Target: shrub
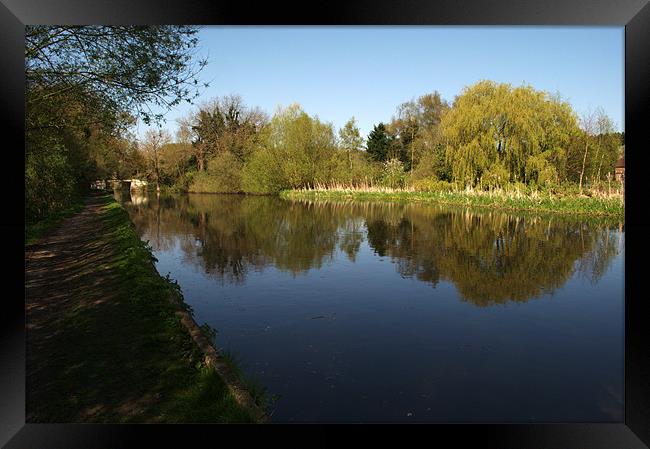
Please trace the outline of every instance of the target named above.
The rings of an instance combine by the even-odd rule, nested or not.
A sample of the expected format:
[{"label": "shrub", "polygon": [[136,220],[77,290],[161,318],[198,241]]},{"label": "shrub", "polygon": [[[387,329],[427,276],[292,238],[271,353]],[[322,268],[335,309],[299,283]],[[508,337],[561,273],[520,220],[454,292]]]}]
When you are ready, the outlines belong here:
[{"label": "shrub", "polygon": [[489,169],[485,171],[481,179],[481,184],[491,190],[497,188],[501,188],[505,186],[509,181],[509,171],[503,164],[499,163],[494,163]]},{"label": "shrub", "polygon": [[448,167],[445,162],[444,155],[444,150],[441,148],[437,148],[432,152],[428,152],[424,154],[414,168],[412,175],[412,179],[415,180],[429,178],[433,178],[447,180],[451,180],[451,174]]},{"label": "shrub", "polygon": [[245,192],[252,193],[276,193],[282,190],[290,187],[289,182],[285,179],[280,162],[276,160],[275,156],[269,149],[263,148],[255,152],[242,169],[242,187]]},{"label": "shrub", "polygon": [[358,151],[351,154],[352,169],[346,152],[336,152],[332,167],[331,174],[327,184],[352,185],[372,184],[381,179],[383,172],[383,168],[382,164],[370,160],[364,152]]},{"label": "shrub", "polygon": [[504,185],[504,190],[509,193],[516,193],[526,195],[530,194],[532,190],[530,187],[525,184],[521,182],[515,182],[513,183],[509,183]]},{"label": "shrub", "polygon": [[381,181],[382,185],[392,188],[400,188],[404,187],[405,182],[406,178],[406,174],[404,171],[402,162],[398,159],[394,158],[387,161],[383,163],[383,173]]},{"label": "shrub", "polygon": [[70,205],[77,192],[77,186],[72,169],[67,159],[65,146],[56,146],[47,151],[30,153],[26,158],[25,173],[25,188],[26,220],[33,221],[43,219],[49,215]]},{"label": "shrub", "polygon": [[237,158],[229,151],[224,151],[209,161],[208,166],[206,171],[196,173],[193,178],[188,190],[191,192],[214,193],[234,193],[242,191],[242,183],[241,164]]},{"label": "shrub", "polygon": [[432,177],[428,178],[420,179],[413,181],[411,185],[415,191],[422,192],[450,192],[454,190],[454,185],[448,181],[440,180]]}]

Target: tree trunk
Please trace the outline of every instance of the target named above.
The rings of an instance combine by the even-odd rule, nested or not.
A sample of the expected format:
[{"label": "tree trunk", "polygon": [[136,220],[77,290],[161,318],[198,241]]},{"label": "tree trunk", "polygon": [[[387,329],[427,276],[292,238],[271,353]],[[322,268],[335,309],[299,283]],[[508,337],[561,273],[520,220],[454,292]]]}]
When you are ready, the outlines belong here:
[{"label": "tree trunk", "polygon": [[414,160],[414,147],[413,143],[414,139],[414,133],[412,129],[411,136],[411,140],[410,144],[411,148],[411,156],[410,169],[411,177],[412,179]]},{"label": "tree trunk", "polygon": [[351,154],[351,150],[348,150],[348,158],[350,173],[350,183],[352,186],[353,181],[352,164]]},{"label": "tree trunk", "polygon": [[154,151],[155,176],[156,188],[156,192],[160,192],[159,177],[159,168],[157,150],[156,148]]},{"label": "tree trunk", "polygon": [[604,154],[604,152],[600,154],[600,158],[599,163],[597,176],[599,181],[601,179],[600,174],[601,174],[601,170]]},{"label": "tree trunk", "polygon": [[582,184],[585,168],[587,154],[588,148],[588,142],[586,142],[585,145],[585,150],[583,158],[582,168],[580,176],[579,185],[579,190],[581,196],[582,194]]},{"label": "tree trunk", "polygon": [[198,170],[200,171],[204,171],[204,164],[203,155],[201,154],[199,154],[197,159],[198,165]]},{"label": "tree trunk", "polygon": [[602,132],[599,136],[598,141],[598,150],[596,154],[596,158],[597,160],[598,158],[599,162],[597,173],[597,180],[600,181],[600,174],[601,170],[602,160],[604,153],[604,151],[602,151]]}]

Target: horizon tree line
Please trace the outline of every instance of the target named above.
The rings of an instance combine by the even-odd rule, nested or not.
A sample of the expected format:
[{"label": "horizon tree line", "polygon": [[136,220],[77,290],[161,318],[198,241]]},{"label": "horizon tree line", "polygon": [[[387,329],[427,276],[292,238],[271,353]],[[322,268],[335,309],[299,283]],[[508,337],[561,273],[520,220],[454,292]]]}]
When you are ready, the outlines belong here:
[{"label": "horizon tree line", "polygon": [[[158,189],[169,188],[184,191],[274,193],[283,189],[339,185],[355,186],[364,185],[412,186],[421,190],[474,187],[489,189],[516,184],[540,189],[570,184],[580,191],[611,178],[616,161],[624,152],[624,133],[616,132],[612,121],[601,109],[578,116],[565,100],[533,88],[484,80],[466,88],[450,102],[435,91],[399,104],[390,120],[376,124],[368,136],[362,136],[353,115],[340,129],[294,104],[277,109],[271,116],[257,107],[247,106],[239,95],[229,95],[200,103],[181,121],[174,137],[162,127],[163,114],[155,111],[174,108],[183,102],[195,103],[204,87],[198,75],[208,62],[196,57],[198,27],[184,26],[40,26],[26,26],[25,67],[26,87],[25,160],[26,221],[35,222],[69,206],[96,179],[144,176]],[[159,126],[140,141],[132,133],[137,120]]]},{"label": "horizon tree line", "polygon": [[[462,189],[468,186],[489,189],[517,184],[540,188],[576,183],[581,194],[586,182],[593,185],[611,178],[616,162],[624,150],[624,133],[616,132],[612,121],[601,108],[578,116],[569,104],[558,95],[552,95],[529,86],[518,86],[490,81],[482,81],[464,89],[451,103],[441,98],[437,91],[400,104],[389,122],[376,124],[364,140],[353,116],[337,131],[333,125],[307,113],[297,104],[281,107],[270,117],[258,108],[248,107],[238,95],[228,95],[205,103],[180,120],[175,143],[170,139],[161,154],[166,168],[165,182],[181,191],[274,193],[283,189],[333,185],[379,184],[400,187],[421,183],[425,186],[441,181]],[[141,170],[154,179],[153,160],[149,160]],[[150,147],[153,134],[147,133],[142,148]]]}]

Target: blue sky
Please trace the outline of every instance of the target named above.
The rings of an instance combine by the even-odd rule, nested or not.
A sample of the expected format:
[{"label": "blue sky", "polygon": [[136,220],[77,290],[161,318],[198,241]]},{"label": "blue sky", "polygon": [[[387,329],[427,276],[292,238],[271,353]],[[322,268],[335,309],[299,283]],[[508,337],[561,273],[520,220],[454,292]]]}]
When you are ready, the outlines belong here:
[{"label": "blue sky", "polygon": [[[247,105],[259,107],[271,115],[279,105],[286,106],[297,101],[306,112],[334,125],[338,129],[353,115],[364,136],[380,121],[389,121],[400,103],[435,90],[451,102],[464,86],[486,79],[518,85],[526,82],[538,89],[560,94],[580,113],[601,106],[620,130],[624,130],[624,27],[618,27],[357,27],[210,27],[201,28],[199,56],[207,56],[209,63],[201,74],[202,81],[210,83],[210,87],[204,90],[198,102],[227,94],[240,94]],[[165,127],[173,133],[176,129],[175,119],[188,113],[194,106],[185,104],[167,114]],[[141,137],[147,128],[140,123],[136,133]]]}]

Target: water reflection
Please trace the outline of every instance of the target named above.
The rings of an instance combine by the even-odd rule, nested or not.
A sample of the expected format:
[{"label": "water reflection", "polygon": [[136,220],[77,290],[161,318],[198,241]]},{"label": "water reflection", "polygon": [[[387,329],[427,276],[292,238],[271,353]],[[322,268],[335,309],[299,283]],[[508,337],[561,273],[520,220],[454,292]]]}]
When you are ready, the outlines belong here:
[{"label": "water reflection", "polygon": [[376,256],[390,258],[401,277],[416,279],[435,287],[441,281],[452,281],[463,299],[477,306],[485,306],[513,301],[521,302],[554,292],[576,274],[597,283],[622,246],[622,223],[609,219],[579,219],[553,215],[526,215],[417,204],[322,202],[291,202],[272,197],[225,195],[193,195],[152,197],[147,199],[134,193],[125,203],[138,230],[156,251],[167,250],[179,244],[186,263],[201,267],[204,272],[223,282],[243,284],[251,271],[260,271],[270,266],[297,276],[343,256],[354,263],[365,240]]}]

